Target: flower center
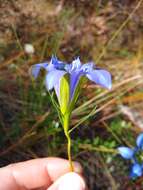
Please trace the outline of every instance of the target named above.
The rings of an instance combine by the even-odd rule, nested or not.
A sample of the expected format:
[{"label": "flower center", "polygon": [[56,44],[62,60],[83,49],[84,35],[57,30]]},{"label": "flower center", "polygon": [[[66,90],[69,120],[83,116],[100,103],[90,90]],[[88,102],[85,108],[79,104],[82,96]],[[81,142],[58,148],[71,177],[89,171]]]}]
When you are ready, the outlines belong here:
[{"label": "flower center", "polygon": [[142,164],[143,162],[143,150],[140,149],[136,151],[138,152],[135,153],[135,158],[138,163]]}]

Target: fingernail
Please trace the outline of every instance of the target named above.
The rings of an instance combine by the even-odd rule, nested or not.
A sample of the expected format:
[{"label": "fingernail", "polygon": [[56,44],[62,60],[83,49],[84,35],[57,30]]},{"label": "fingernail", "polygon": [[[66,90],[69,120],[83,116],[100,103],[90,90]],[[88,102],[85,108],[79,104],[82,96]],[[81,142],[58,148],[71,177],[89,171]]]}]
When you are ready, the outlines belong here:
[{"label": "fingernail", "polygon": [[81,174],[83,171],[81,164],[77,162],[73,162],[74,166],[74,172]]}]

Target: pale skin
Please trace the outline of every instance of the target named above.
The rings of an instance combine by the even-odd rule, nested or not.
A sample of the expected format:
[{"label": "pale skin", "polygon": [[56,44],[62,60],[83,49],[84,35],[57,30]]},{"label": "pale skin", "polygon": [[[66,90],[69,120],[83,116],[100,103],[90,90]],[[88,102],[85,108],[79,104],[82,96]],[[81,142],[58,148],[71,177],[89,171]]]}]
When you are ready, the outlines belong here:
[{"label": "pale skin", "polygon": [[27,161],[9,165],[0,169],[0,190],[85,190],[85,183],[82,177],[81,176],[82,170],[81,166],[77,163],[74,163],[74,166],[75,172],[70,172],[69,169],[69,164],[68,160],[57,158],[49,157],[51,158],[47,158],[35,159]]}]

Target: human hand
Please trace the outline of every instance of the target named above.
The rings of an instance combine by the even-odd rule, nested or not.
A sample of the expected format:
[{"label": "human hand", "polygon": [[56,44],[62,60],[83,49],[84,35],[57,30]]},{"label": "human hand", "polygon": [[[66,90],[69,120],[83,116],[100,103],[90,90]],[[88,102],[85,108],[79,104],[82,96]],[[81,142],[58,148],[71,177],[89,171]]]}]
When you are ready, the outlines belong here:
[{"label": "human hand", "polygon": [[80,175],[82,171],[81,167],[78,163],[74,163],[75,173],[69,171],[69,162],[66,160],[59,158],[54,158],[50,157],[52,158],[47,158],[35,159],[27,161],[9,165],[0,169],[0,190],[29,190],[33,189],[38,190],[85,190],[85,183],[81,176]]}]

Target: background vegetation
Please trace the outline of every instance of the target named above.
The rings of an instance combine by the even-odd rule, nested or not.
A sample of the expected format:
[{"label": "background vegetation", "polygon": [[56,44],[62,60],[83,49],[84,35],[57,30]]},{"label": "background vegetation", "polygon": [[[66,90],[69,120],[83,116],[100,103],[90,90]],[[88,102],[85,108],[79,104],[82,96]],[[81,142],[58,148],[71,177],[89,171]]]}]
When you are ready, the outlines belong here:
[{"label": "background vegetation", "polygon": [[[56,54],[61,60],[71,61],[74,57],[79,56],[83,62],[93,60],[100,67],[107,69],[112,73],[113,81],[113,87],[111,91],[101,89],[90,83],[84,86],[76,108],[73,113],[73,118],[71,123],[71,127],[79,125],[72,133],[73,144],[72,149],[73,155],[73,159],[81,162],[84,168],[84,174],[87,180],[90,190],[103,190],[107,189],[132,190],[143,190],[142,177],[135,181],[131,181],[128,177],[129,164],[112,151],[120,145],[134,146],[137,134],[141,132],[143,128],[143,80],[142,76],[143,66],[143,5],[142,1],[128,0],[59,0],[29,0],[25,1],[19,0],[0,0],[0,167],[10,163],[39,157],[52,156],[58,156],[66,158],[66,142],[61,125],[58,120],[58,116],[51,103],[50,97],[41,81],[42,77],[35,83],[31,78],[29,74],[29,69],[31,65],[42,61],[49,60],[52,54]],[[29,43],[34,46],[35,50],[34,54],[27,54],[24,49],[25,43]]]}]

